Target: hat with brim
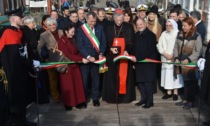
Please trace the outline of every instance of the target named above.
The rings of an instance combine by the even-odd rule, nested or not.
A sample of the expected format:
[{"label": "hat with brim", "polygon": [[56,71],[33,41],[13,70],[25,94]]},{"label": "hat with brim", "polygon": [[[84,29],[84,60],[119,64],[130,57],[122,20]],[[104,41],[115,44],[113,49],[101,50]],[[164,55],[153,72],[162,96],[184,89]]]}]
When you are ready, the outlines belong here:
[{"label": "hat with brim", "polygon": [[5,14],[9,16],[17,16],[21,18],[25,17],[24,16],[22,7],[21,9],[20,7],[19,9],[12,11],[6,12]]},{"label": "hat with brim", "polygon": [[146,12],[146,15],[150,14],[148,13],[153,13],[157,15],[159,17],[160,16],[158,12],[158,8],[155,4],[154,6],[152,6],[150,10]]},{"label": "hat with brim", "polygon": [[144,4],[140,4],[136,7],[137,11],[147,11],[148,10],[148,6]]},{"label": "hat with brim", "polygon": [[115,11],[115,9],[110,7],[109,8],[105,8],[105,10],[106,14],[113,15]]}]

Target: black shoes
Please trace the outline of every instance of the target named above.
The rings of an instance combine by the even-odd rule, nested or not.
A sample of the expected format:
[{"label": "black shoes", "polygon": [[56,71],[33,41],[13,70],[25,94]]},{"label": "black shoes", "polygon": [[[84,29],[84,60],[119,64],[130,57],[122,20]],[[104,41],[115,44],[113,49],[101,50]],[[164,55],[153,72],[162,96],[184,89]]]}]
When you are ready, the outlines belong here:
[{"label": "black shoes", "polygon": [[172,94],[170,95],[166,93],[162,98],[163,99],[167,99],[172,97]]},{"label": "black shoes", "polygon": [[186,102],[182,101],[175,103],[176,106],[182,106],[186,104]]},{"label": "black shoes", "polygon": [[173,96],[173,101],[177,101],[178,100],[178,96],[179,95],[175,94]]},{"label": "black shoes", "polygon": [[183,109],[190,109],[192,107],[192,103],[190,102],[188,102],[184,104]]},{"label": "black shoes", "polygon": [[140,106],[146,103],[146,101],[142,100],[137,103],[135,103],[135,106]]},{"label": "black shoes", "polygon": [[210,126],[210,121],[206,121],[208,122],[203,122],[203,126],[204,125]]},{"label": "black shoes", "polygon": [[86,109],[87,107],[87,103],[85,102],[83,103],[82,103],[76,106],[77,109]]},{"label": "black shoes", "polygon": [[142,107],[142,108],[147,109],[154,106],[154,103],[150,103],[152,104],[146,104],[143,106]]},{"label": "black shoes", "polygon": [[93,106],[98,107],[100,106],[100,104],[99,100],[93,100]]}]

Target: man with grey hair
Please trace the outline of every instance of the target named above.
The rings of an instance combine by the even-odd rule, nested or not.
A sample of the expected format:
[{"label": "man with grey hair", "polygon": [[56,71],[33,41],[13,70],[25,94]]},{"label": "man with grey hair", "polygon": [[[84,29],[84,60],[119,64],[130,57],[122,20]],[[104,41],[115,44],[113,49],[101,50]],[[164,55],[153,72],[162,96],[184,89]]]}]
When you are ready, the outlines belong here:
[{"label": "man with grey hair", "polygon": [[201,19],[201,13],[199,11],[195,10],[195,11],[190,12],[190,16],[193,20],[196,27],[197,32],[201,35],[202,41],[203,46],[204,48],[205,46],[205,50],[203,47],[203,49],[202,53],[204,57],[205,51],[207,46],[207,42],[206,44],[205,40],[207,33],[206,27],[204,23]]},{"label": "man with grey hair", "polygon": [[87,23],[84,24],[77,29],[76,34],[76,39],[78,48],[80,52],[85,59],[89,60],[89,63],[87,64],[82,64],[81,66],[81,70],[83,81],[84,86],[86,95],[86,98],[88,98],[88,93],[87,95],[88,90],[87,85],[88,87],[89,77],[91,77],[92,83],[92,94],[93,104],[95,107],[100,106],[99,97],[100,99],[99,92],[99,65],[98,65],[94,63],[97,59],[98,60],[102,59],[103,56],[106,48],[106,40],[103,28],[99,25],[96,25],[97,16],[96,15],[94,12],[88,12],[86,16]]},{"label": "man with grey hair", "polygon": [[156,80],[156,64],[152,63],[139,63],[136,61],[144,60],[145,58],[154,59],[154,60],[157,59],[158,52],[157,51],[156,45],[157,43],[155,34],[148,29],[144,20],[142,19],[138,19],[136,23],[136,24],[138,31],[135,35],[134,46],[134,56],[136,57],[132,58],[133,63],[134,62],[136,62],[135,66],[136,82],[138,86],[141,96],[141,100],[137,103],[134,105],[138,106],[145,105],[141,107],[146,109],[151,107],[154,106],[153,99],[153,85]]},{"label": "man with grey hair", "polygon": [[132,63],[127,60],[120,60],[114,63],[113,60],[115,56],[122,55],[128,55],[132,53],[133,44],[134,32],[132,26],[124,22],[124,12],[121,10],[117,9],[115,12],[114,17],[114,22],[109,24],[105,28],[105,32],[107,39],[107,47],[106,52],[107,64],[109,69],[108,70],[104,75],[103,95],[102,96],[104,101],[108,102],[109,103],[129,103],[135,100],[136,99],[135,92],[134,76],[133,72]]}]

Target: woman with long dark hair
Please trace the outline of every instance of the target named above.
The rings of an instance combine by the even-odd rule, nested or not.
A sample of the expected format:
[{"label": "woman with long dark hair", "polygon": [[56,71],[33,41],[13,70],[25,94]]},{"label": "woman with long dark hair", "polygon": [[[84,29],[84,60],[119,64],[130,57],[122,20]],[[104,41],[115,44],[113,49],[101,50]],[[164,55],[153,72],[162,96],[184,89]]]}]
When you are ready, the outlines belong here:
[{"label": "woman with long dark hair", "polygon": [[[61,91],[62,101],[65,107],[65,109],[69,111],[72,110],[72,107],[76,107],[80,109],[82,108],[86,108],[86,101],[83,84],[82,79],[82,77],[79,66],[78,64],[69,64],[66,73],[61,73],[60,76],[60,81]],[[81,54],[79,52],[76,45],[73,37],[75,32],[75,29],[73,25],[69,24],[63,29],[63,31],[64,35],[59,39],[58,44],[58,49],[62,51],[65,56],[69,59],[77,63],[79,62],[88,63],[88,60],[83,58]]]},{"label": "woman with long dark hair", "polygon": [[126,22],[130,24],[133,28],[136,33],[138,31],[135,24],[133,22],[133,16],[130,8],[129,8],[125,10],[124,13],[124,22]]},{"label": "woman with long dark hair", "polygon": [[[174,54],[174,59],[176,63],[180,63],[183,65],[185,65],[189,63],[194,62],[196,63],[198,59],[201,54],[202,46],[201,36],[196,32],[196,29],[193,21],[192,18],[188,17],[182,20],[182,30],[178,35],[175,45]],[[178,74],[181,73],[184,81],[184,97],[183,101],[176,103],[177,106],[183,106],[184,109],[189,109],[192,107],[192,103],[195,101],[196,91],[198,81],[197,80],[196,73],[195,69],[190,68],[183,66],[178,66],[176,70],[177,75]]]}]

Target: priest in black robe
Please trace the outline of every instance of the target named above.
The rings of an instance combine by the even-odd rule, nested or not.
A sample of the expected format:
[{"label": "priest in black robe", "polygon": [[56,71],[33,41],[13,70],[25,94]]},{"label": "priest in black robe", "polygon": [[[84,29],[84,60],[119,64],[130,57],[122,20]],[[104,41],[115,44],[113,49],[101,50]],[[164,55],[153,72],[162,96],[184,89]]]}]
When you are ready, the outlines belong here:
[{"label": "priest in black robe", "polygon": [[[114,17],[114,23],[110,24],[105,27],[105,32],[107,40],[107,45],[106,54],[108,70],[104,75],[103,89],[103,93],[102,96],[103,100],[109,103],[129,103],[135,100],[136,98],[135,93],[134,72],[133,68],[132,67],[132,62],[127,60],[120,60],[116,62],[113,62],[114,57],[118,56],[119,55],[130,55],[132,51],[133,45],[133,40],[134,32],[132,27],[128,24],[123,22],[124,15],[122,11],[123,10],[116,10]],[[121,70],[125,70],[127,72],[124,72],[125,76],[121,75],[122,74]],[[125,63],[125,67],[121,67],[121,65],[123,61]]]}]

